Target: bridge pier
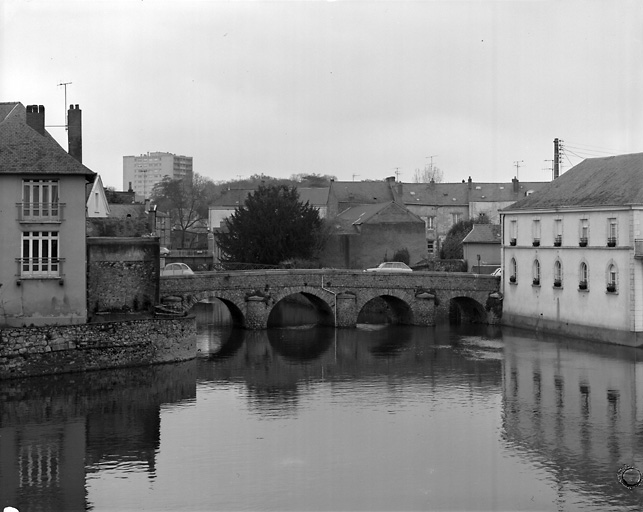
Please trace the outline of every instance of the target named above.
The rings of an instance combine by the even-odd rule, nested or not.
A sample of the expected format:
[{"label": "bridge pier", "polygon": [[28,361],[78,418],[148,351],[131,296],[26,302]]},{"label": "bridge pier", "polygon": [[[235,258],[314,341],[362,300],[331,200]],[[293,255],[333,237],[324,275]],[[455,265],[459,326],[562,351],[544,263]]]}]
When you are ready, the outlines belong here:
[{"label": "bridge pier", "polygon": [[246,297],[246,304],[245,323],[244,327],[247,329],[256,330],[266,329],[267,327],[268,306],[265,297],[253,295]]},{"label": "bridge pier", "polygon": [[357,322],[357,304],[356,295],[351,293],[345,292],[347,293],[340,293],[336,295],[336,327],[347,328],[352,328],[356,326]]},{"label": "bridge pier", "polygon": [[414,309],[413,307],[414,324],[422,326],[431,326],[435,324],[435,295],[427,291],[422,291],[415,294],[416,301]]}]

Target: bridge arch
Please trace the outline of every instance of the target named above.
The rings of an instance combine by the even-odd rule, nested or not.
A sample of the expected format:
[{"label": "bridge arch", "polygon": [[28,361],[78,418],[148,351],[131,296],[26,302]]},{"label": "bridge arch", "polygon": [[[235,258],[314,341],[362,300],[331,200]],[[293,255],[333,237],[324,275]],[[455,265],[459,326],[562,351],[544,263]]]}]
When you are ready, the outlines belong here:
[{"label": "bridge arch", "polygon": [[288,294],[280,298],[273,297],[273,304],[267,316],[267,327],[284,326],[282,306],[289,300],[299,304],[305,308],[308,304],[312,309],[310,317],[312,323],[328,326],[333,326],[335,325],[333,308],[327,303],[325,299],[318,295],[309,291],[301,291]]},{"label": "bridge arch", "polygon": [[216,291],[201,291],[183,298],[182,310],[188,312],[196,303],[210,299],[219,299],[228,309],[232,319],[233,326],[238,327],[244,327],[245,325],[244,304],[237,297],[232,297],[228,294]]},{"label": "bridge arch", "polygon": [[374,297],[364,304],[358,313],[357,319],[357,323],[386,323],[410,325],[414,324],[414,316],[411,306],[402,298],[389,294],[385,294]]},{"label": "bridge arch", "polygon": [[451,297],[449,301],[449,309],[448,314],[450,323],[487,323],[488,319],[488,314],[483,305],[474,298],[466,296]]},{"label": "bridge arch", "polygon": [[[370,290],[365,293],[361,294],[357,302],[357,323],[383,323],[406,324],[411,325],[415,323],[415,312],[413,306],[416,303],[414,295],[407,290],[388,290],[384,293],[380,290]],[[377,322],[369,321],[378,315],[385,317],[386,322]]]}]

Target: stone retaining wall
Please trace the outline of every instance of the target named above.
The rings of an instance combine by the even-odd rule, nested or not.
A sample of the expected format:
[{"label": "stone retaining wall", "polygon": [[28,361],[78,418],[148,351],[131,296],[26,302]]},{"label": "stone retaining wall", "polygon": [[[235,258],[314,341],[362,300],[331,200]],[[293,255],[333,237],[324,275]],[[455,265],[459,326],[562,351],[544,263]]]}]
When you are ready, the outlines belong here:
[{"label": "stone retaining wall", "polygon": [[53,326],[26,328],[0,328],[0,379],[142,365],[188,360],[196,357],[196,321],[194,317],[164,318],[153,318],[127,321],[63,326]]}]

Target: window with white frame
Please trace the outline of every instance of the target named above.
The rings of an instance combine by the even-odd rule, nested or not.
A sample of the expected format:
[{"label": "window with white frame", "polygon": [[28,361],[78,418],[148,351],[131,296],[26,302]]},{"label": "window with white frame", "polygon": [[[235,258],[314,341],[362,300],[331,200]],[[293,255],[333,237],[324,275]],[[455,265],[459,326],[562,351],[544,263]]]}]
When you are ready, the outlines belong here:
[{"label": "window with white frame", "polygon": [[56,231],[32,231],[32,232],[22,232],[22,245],[20,269],[20,273],[22,277],[59,277],[60,273],[59,246],[59,233]]},{"label": "window with white frame", "polygon": [[585,218],[580,220],[580,242],[586,244],[588,243],[589,235],[589,220]]},{"label": "window with white frame", "polygon": [[607,292],[616,292],[617,288],[618,271],[616,265],[610,264],[607,270]]},{"label": "window with white frame", "polygon": [[510,222],[510,244],[512,245],[516,245],[517,239],[517,220],[513,218]]},{"label": "window with white frame", "polygon": [[616,246],[617,239],[618,233],[618,224],[616,218],[608,218],[608,246]]},{"label": "window with white frame", "polygon": [[560,260],[556,260],[554,264],[554,286],[558,287],[562,286],[562,264]]},{"label": "window with white frame", "polygon": [[427,248],[428,254],[434,254],[435,250],[434,241],[432,240],[427,240]]},{"label": "window with white frame", "polygon": [[510,282],[515,283],[517,280],[517,263],[515,259],[516,258],[512,258],[510,262],[510,274],[509,278]]},{"label": "window with white frame", "polygon": [[554,219],[554,245],[557,246],[561,246],[562,244],[562,219]]},{"label": "window with white frame", "polygon": [[435,229],[435,217],[433,216],[429,216],[427,217],[426,218],[426,228],[429,229]]},{"label": "window with white frame", "polygon": [[581,262],[579,269],[579,288],[582,289],[587,289],[588,287],[588,266],[586,262]]},{"label": "window with white frame", "polygon": [[56,220],[59,216],[59,184],[57,180],[44,180],[30,179],[23,181],[22,214],[23,220],[36,219]]},{"label": "window with white frame", "polygon": [[454,212],[451,214],[452,218],[452,225],[454,225],[461,221],[462,219],[462,214],[459,212]]},{"label": "window with white frame", "polygon": [[533,219],[532,222],[532,230],[533,244],[535,245],[539,245],[540,241],[541,233],[541,226],[540,219]]},{"label": "window with white frame", "polygon": [[538,260],[536,259],[533,264],[532,270],[533,276],[533,284],[535,285],[539,285],[540,283],[540,278],[541,274],[540,269],[540,264]]}]

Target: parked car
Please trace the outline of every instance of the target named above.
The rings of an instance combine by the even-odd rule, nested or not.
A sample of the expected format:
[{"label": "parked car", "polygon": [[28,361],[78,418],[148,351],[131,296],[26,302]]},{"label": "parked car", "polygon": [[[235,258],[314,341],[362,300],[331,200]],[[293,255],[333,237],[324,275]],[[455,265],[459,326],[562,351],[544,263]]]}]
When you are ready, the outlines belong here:
[{"label": "parked car", "polygon": [[168,263],[161,271],[161,276],[193,275],[194,273],[192,270],[187,264],[183,263]]},{"label": "parked car", "polygon": [[494,270],[492,274],[491,275],[493,276],[502,277],[502,270],[503,269],[499,268],[495,270]]},{"label": "parked car", "polygon": [[378,267],[365,269],[365,272],[381,272],[385,273],[402,272],[412,272],[412,269],[402,262],[383,262]]},{"label": "parked car", "polygon": [[170,254],[170,250],[168,248],[164,247],[160,247],[160,254],[161,256],[165,256]]}]

